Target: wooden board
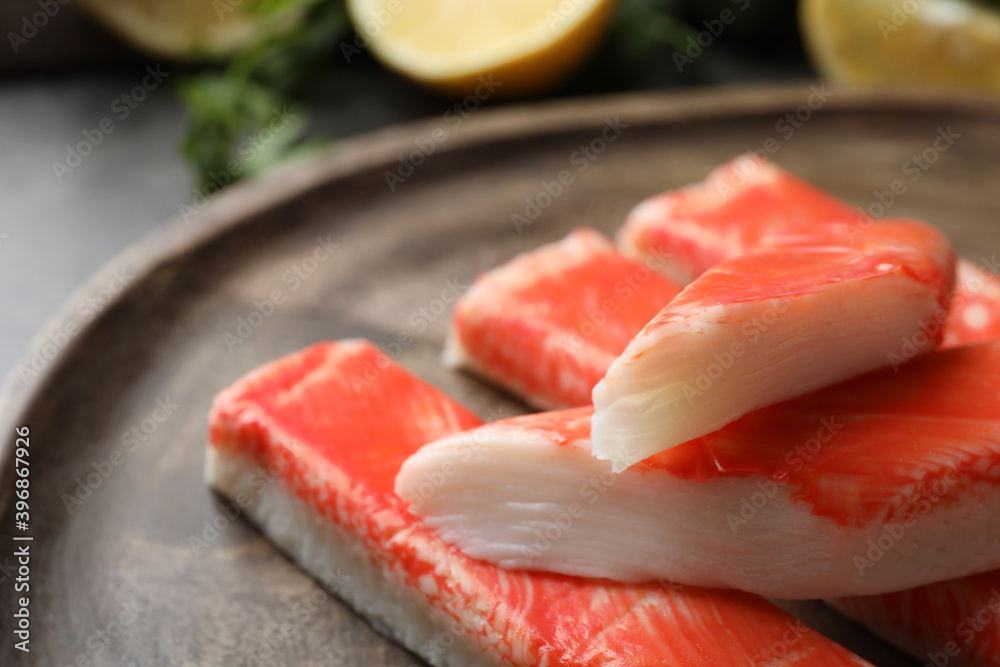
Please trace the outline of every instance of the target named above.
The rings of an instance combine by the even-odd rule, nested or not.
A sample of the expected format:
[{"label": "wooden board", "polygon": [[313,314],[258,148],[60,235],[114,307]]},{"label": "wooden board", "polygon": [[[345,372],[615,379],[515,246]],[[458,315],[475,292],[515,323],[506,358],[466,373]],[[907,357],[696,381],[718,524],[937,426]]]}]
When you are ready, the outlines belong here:
[{"label": "wooden board", "polygon": [[[0,405],[3,474],[0,501],[0,605],[9,625],[15,603],[12,535],[31,535],[31,654],[15,651],[11,632],[0,633],[0,664],[9,665],[123,665],[408,665],[420,662],[323,593],[244,521],[219,521],[221,501],[201,480],[207,414],[212,396],[247,370],[321,339],[362,335],[388,347],[412,334],[413,343],[390,350],[405,365],[484,414],[492,408],[523,409],[519,404],[470,377],[440,369],[437,360],[446,329],[448,292],[468,285],[476,273],[585,224],[613,233],[630,207],[646,195],[701,179],[714,166],[746,150],[770,150],[781,165],[864,207],[895,197],[887,215],[923,217],[947,230],[963,253],[976,261],[999,251],[1000,108],[987,102],[839,91],[822,102],[815,88],[792,86],[568,101],[477,112],[456,127],[453,115],[342,142],[326,156],[225,192],[189,220],[171,223],[108,265],[73,297],[35,342],[37,376],[8,378]],[[787,607],[880,666],[918,665],[817,603],[794,603]],[[26,532],[14,528],[12,454],[15,426],[30,426],[31,518]],[[568,183],[558,195],[545,195],[561,172]],[[532,220],[517,231],[513,214]],[[323,261],[317,248],[337,244]],[[195,535],[208,543],[199,550],[190,545]],[[400,156],[418,166],[400,171]],[[387,171],[406,177],[389,185]]]}]

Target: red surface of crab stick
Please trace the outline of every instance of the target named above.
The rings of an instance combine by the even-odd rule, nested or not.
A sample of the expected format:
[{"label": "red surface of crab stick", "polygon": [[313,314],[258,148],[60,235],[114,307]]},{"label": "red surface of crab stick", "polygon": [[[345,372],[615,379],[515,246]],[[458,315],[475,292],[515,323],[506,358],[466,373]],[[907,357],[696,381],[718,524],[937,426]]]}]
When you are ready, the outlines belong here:
[{"label": "red surface of crab stick", "polygon": [[471,369],[506,388],[531,404],[544,409],[590,405],[593,386],[604,376],[611,362],[627,344],[682,288],[657,273],[660,264],[652,255],[639,264],[620,255],[612,242],[597,231],[583,228],[575,231],[564,239],[518,256],[500,267],[481,275],[455,306],[443,360],[452,367]]},{"label": "red surface of crab stick", "polygon": [[446,544],[393,493],[394,478],[402,462],[424,442],[480,425],[480,421],[456,402],[397,365],[367,341],[356,340],[319,344],[271,363],[247,375],[217,397],[212,412],[206,477],[217,490],[239,502],[265,535],[313,575],[335,568],[344,575],[338,595],[388,634],[435,665],[461,666],[492,665],[640,665],[718,666],[776,664],[814,667],[870,664],[805,626],[762,598],[739,592],[650,584],[619,584],[552,574],[508,571],[468,557]]},{"label": "red surface of crab stick", "polygon": [[[931,353],[893,371],[887,368],[750,414],[718,431],[655,455],[619,474],[590,455],[591,408],[519,416],[428,444],[403,464],[395,488],[443,538],[473,556],[503,565],[634,582],[662,578],[692,585],[731,587],[780,598],[814,598],[894,591],[1000,567],[1000,342]],[[424,498],[427,480],[439,479],[433,493]]]},{"label": "red surface of crab stick", "polygon": [[780,243],[813,239],[818,229],[831,225],[839,229],[855,229],[859,234],[872,225],[857,209],[783,170],[776,164],[744,154],[713,170],[704,181],[649,197],[631,211],[616,238],[625,256],[640,259],[652,253],[669,258],[663,271],[685,285],[708,269],[725,260],[745,254],[775,240]]},{"label": "red surface of crab stick", "polygon": [[883,366],[898,366],[912,357],[937,348],[942,327],[928,331],[926,323],[945,319],[953,277],[954,257],[948,240],[931,226],[909,221],[882,222],[851,244],[839,244],[825,239],[799,239],[793,244],[764,247],[720,262],[697,277],[630,342],[594,389],[593,446],[596,457],[614,461],[615,472],[656,453],[711,432],[756,409],[803,394]]},{"label": "red surface of crab stick", "polygon": [[[880,224],[861,209],[853,206],[796,177],[773,163],[749,156],[740,156],[715,169],[705,181],[650,197],[634,208],[616,237],[623,253],[639,261],[653,255],[665,274],[685,284],[720,262],[763,247],[801,242],[832,234],[837,239],[853,243]],[[1000,339],[1000,261],[993,255],[980,257],[978,263],[958,260],[954,293],[942,343],[945,347]]]},{"label": "red surface of crab stick", "polygon": [[899,592],[873,596],[858,596],[826,601],[844,614],[857,620],[887,640],[902,648],[926,665],[937,667],[1000,667],[1000,569]]}]

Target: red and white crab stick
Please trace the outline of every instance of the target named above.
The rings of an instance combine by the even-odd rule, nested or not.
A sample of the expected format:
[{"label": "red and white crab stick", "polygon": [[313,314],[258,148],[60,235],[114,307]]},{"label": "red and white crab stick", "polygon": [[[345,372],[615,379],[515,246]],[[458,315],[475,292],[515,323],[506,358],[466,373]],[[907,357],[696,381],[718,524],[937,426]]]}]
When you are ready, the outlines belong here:
[{"label": "red and white crab stick", "polygon": [[881,222],[850,245],[826,239],[795,239],[724,260],[698,276],[632,340],[594,389],[593,450],[596,457],[612,461],[616,472],[647,457],[716,430],[749,412],[893,363],[895,356],[904,360],[937,348],[942,328],[928,336],[926,322],[945,319],[953,279],[954,255],[946,238],[930,226],[910,221]]},{"label": "red and white crab stick", "polygon": [[456,302],[443,358],[448,367],[469,369],[493,381],[537,407],[547,409],[590,405],[593,386],[605,375],[608,367],[640,329],[680,292],[681,286],[659,274],[664,260],[651,255],[638,262],[623,257],[609,239],[593,229],[581,228],[559,241],[518,256],[503,265],[479,276],[470,289]]},{"label": "red and white crab stick", "polygon": [[[661,272],[684,285],[722,261],[774,245],[786,245],[829,237],[839,242],[855,243],[880,223],[863,210],[837,198],[770,162],[755,156],[742,155],[716,168],[704,181],[649,197],[632,210],[616,236],[623,254],[638,261],[654,256]],[[942,344],[946,347],[1000,339],[1000,262],[994,252],[974,263],[962,258],[957,261],[955,287]],[[929,321],[929,328],[940,324]]]},{"label": "red and white crab stick", "polygon": [[328,570],[340,573],[338,595],[384,632],[437,667],[668,665],[691,667],[778,663],[801,667],[844,667],[870,664],[807,627],[762,598],[743,593],[660,584],[622,584],[542,573],[507,571],[466,556],[444,542],[393,493],[393,482],[401,463],[424,442],[480,425],[479,419],[437,389],[409,374],[368,342],[357,340],[319,344],[271,363],[247,375],[218,396],[212,409],[207,479],[220,492],[238,502],[266,536],[307,571],[317,576]]},{"label": "red and white crab stick", "polygon": [[[616,475],[609,464],[591,457],[591,408],[518,416],[430,443],[402,464],[395,490],[441,537],[471,555],[511,568],[529,568],[624,581],[667,579],[691,585],[729,587],[780,598],[818,598],[894,591],[1000,567],[1000,380],[1000,342],[927,354],[895,371],[884,369],[748,415],[713,433],[660,453]],[[438,479],[434,494],[424,498],[427,481]]]}]

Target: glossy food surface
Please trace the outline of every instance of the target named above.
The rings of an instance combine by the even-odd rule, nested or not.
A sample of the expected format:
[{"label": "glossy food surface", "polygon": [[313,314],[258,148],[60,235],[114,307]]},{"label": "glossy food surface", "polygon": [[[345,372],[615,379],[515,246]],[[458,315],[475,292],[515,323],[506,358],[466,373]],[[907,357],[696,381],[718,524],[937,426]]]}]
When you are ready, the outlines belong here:
[{"label": "glossy food surface", "polygon": [[468,292],[456,303],[446,355],[455,365],[467,365],[538,407],[549,409],[587,405],[591,403],[591,390],[628,343],[682,288],[656,271],[664,262],[653,255],[640,263],[623,257],[607,237],[592,229],[581,228],[559,241],[518,256],[505,264],[479,276]]},{"label": "glossy food surface", "polygon": [[770,658],[773,645],[792,628],[797,639],[788,652],[787,665],[855,665],[868,663],[803,626],[763,599],[740,592],[677,588],[662,584],[624,585],[556,575],[506,571],[469,558],[444,543],[418,519],[404,509],[402,500],[389,491],[401,462],[427,440],[480,424],[479,420],[444,394],[397,366],[374,346],[361,340],[321,344],[275,362],[247,376],[218,397],[212,416],[211,446],[239,449],[273,470],[325,519],[344,527],[364,543],[374,561],[425,596],[429,605],[451,616],[498,665],[730,665]]}]

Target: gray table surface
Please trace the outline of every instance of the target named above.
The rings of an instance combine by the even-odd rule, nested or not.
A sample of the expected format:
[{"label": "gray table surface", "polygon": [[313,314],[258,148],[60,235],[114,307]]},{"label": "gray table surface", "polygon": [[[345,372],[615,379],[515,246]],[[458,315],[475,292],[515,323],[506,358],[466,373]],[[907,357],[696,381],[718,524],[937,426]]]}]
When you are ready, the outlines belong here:
[{"label": "gray table surface", "polygon": [[[157,88],[124,119],[115,100],[142,80],[142,65],[118,73],[32,77],[0,82],[0,335],[0,373],[12,372],[35,348],[33,339],[46,321],[95,270],[158,225],[178,216],[182,204],[190,205],[194,197],[191,171],[178,150],[184,127],[184,113],[169,85]],[[344,71],[311,114],[316,131],[323,136],[345,136],[434,113],[442,103],[388,76],[371,83],[371,68]],[[107,118],[115,126],[71,172],[57,174],[53,162],[67,163],[67,146],[75,146]]]}]

